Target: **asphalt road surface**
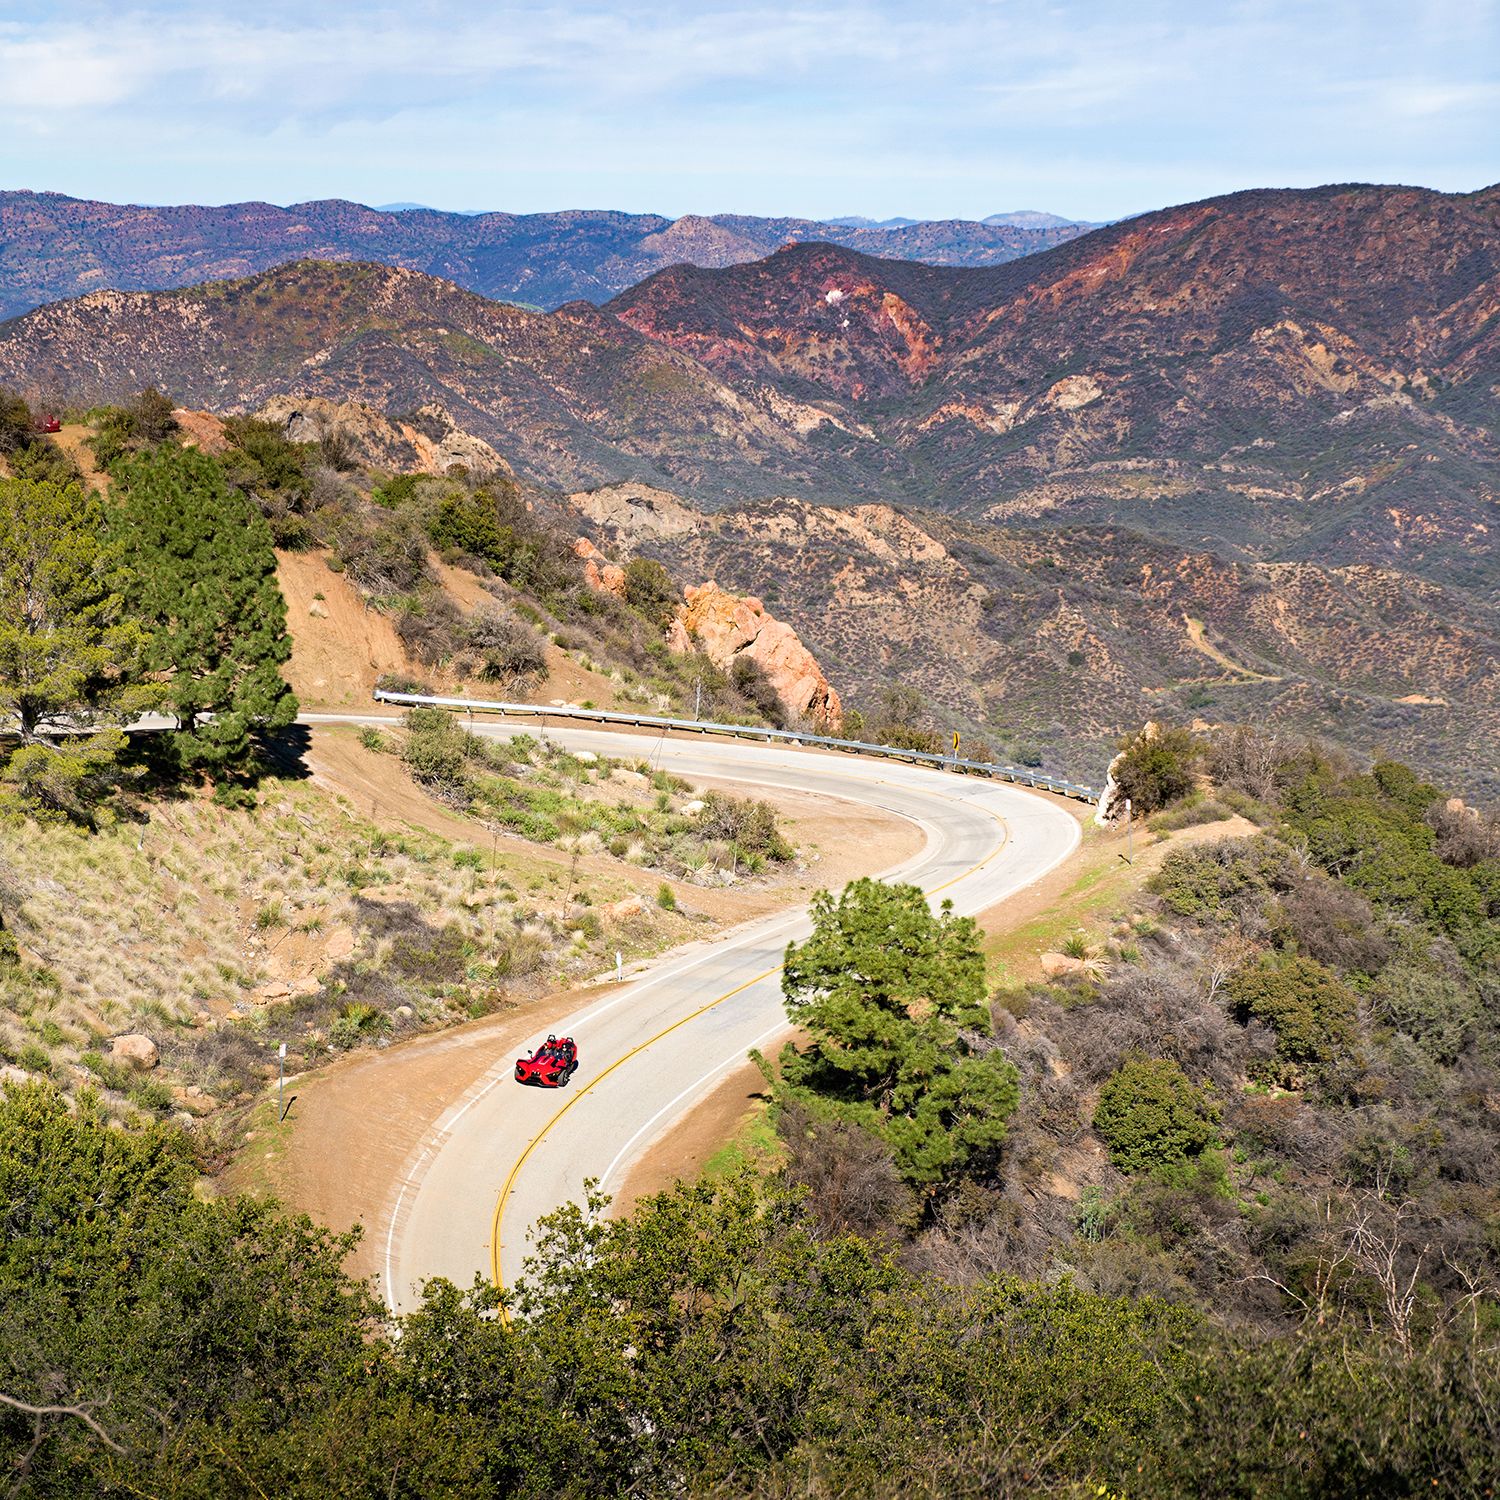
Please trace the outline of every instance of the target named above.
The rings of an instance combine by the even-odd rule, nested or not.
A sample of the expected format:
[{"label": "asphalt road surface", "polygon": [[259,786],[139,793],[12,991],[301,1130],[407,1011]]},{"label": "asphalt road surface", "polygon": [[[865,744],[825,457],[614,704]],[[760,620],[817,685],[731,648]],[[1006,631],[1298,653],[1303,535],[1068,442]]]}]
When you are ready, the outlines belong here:
[{"label": "asphalt road surface", "polygon": [[[567,1201],[583,1202],[585,1180],[597,1179],[605,1193],[617,1189],[632,1163],[755,1047],[773,1048],[788,1028],[779,987],[779,968],[787,944],[810,931],[805,907],[740,927],[639,968],[621,990],[582,1006],[552,1028],[577,1040],[581,1064],[569,1087],[555,1090],[522,1087],[512,1077],[514,1054],[499,1055],[487,1076],[450,1106],[405,1172],[390,1217],[378,1229],[385,1298],[397,1313],[417,1306],[423,1281],[439,1275],[467,1287],[479,1272],[505,1285],[521,1274],[535,1222]],[[976,914],[1032,883],[1066,857],[1080,840],[1078,820],[1053,802],[1010,785],[889,762],[864,761],[826,752],[734,742],[655,739],[594,730],[550,729],[549,738],[562,745],[630,759],[645,758],[686,779],[742,780],[749,795],[755,787],[791,787],[881,807],[919,824],[927,839],[922,852],[882,876],[919,884],[935,902],[950,898],[959,914]],[[535,731],[535,726],[478,724],[475,732],[493,736]]]}]

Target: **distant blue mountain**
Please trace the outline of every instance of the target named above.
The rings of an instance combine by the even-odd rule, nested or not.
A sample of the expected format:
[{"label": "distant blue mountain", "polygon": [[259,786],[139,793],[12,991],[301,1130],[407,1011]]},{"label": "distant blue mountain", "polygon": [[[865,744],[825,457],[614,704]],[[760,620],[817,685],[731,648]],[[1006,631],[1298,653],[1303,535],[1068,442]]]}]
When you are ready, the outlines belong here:
[{"label": "distant blue mountain", "polygon": [[435,212],[452,212],[464,217],[473,217],[481,215],[489,210],[436,210],[429,205],[412,202],[396,202],[373,206],[379,212],[403,212],[412,211]]}]

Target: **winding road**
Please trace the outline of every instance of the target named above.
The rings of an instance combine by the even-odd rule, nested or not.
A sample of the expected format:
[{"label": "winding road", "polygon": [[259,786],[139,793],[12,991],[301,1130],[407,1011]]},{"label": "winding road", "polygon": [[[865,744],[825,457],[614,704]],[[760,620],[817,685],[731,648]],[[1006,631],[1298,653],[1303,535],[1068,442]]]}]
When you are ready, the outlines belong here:
[{"label": "winding road", "polygon": [[[394,1312],[416,1307],[424,1280],[440,1275],[466,1287],[479,1272],[505,1285],[521,1273],[535,1222],[567,1201],[582,1201],[586,1179],[597,1179],[606,1193],[616,1191],[633,1162],[756,1047],[771,1048],[788,1028],[779,987],[779,967],[787,944],[810,931],[805,906],[738,927],[710,941],[677,950],[637,971],[623,988],[581,1007],[551,1029],[578,1039],[581,1066],[565,1090],[526,1089],[513,1083],[510,1052],[446,1111],[402,1173],[393,1207],[379,1229],[383,1290]],[[550,729],[549,737],[561,745],[634,760],[647,752],[656,764],[685,778],[795,788],[883,808],[915,822],[926,836],[922,851],[881,878],[910,881],[965,915],[981,912],[1038,879],[1072,852],[1080,837],[1077,818],[1049,799],[1000,783],[889,762],[867,762],[813,750],[700,740],[655,740],[596,730]],[[500,737],[526,732],[526,726],[479,723],[475,732]]]}]

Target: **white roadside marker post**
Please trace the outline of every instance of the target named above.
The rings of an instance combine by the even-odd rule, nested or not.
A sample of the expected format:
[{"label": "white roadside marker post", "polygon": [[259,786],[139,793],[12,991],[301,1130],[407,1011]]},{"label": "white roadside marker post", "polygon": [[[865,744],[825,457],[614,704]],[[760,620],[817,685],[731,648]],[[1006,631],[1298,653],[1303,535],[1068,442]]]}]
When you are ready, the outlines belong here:
[{"label": "white roadside marker post", "polygon": [[287,1050],[287,1045],[284,1041],[279,1044],[278,1055],[278,1124],[284,1119],[284,1066]]}]

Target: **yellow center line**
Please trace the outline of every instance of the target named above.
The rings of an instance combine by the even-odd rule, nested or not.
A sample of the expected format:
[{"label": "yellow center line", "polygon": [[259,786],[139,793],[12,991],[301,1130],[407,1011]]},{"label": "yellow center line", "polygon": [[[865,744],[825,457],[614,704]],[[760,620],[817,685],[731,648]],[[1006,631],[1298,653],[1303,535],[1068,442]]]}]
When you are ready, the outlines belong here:
[{"label": "yellow center line", "polygon": [[[757,975],[679,1019],[625,1053],[600,1072],[583,1088],[573,1095],[539,1130],[513,1165],[499,1193],[492,1219],[491,1253],[493,1285],[503,1292],[504,1282],[501,1267],[502,1228],[506,1205],[519,1175],[534,1150],[566,1114],[593,1089],[626,1063],[684,1025],[782,970],[782,964]],[[984,809],[1002,826],[1001,842],[981,861],[927,893],[929,898],[978,873],[1008,846],[1010,831],[1007,821],[992,809]],[[509,1324],[509,1314],[503,1303],[500,1310],[502,1320]]]}]

